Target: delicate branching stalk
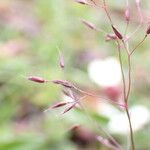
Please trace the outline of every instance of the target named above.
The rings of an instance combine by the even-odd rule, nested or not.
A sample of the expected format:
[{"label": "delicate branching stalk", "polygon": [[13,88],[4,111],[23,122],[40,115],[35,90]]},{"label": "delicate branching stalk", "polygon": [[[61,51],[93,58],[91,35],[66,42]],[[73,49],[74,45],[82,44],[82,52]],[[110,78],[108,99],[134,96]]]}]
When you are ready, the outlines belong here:
[{"label": "delicate branching stalk", "polygon": [[[130,56],[127,52],[128,57],[127,55],[128,59],[128,66],[129,64],[128,68],[129,66],[128,70],[129,68],[128,73],[128,84],[127,95],[124,88],[124,95],[123,93],[124,97],[124,102],[125,102],[127,106],[125,110],[126,112],[129,124],[130,134],[131,144],[132,150],[135,150],[134,142],[133,131],[131,121],[129,112],[128,107],[128,100],[130,92],[131,84],[131,63]],[[123,87],[126,88],[125,77],[124,77],[122,60],[120,52],[120,49],[118,45],[119,57],[120,63],[122,75],[123,85],[124,83]]]},{"label": "delicate branching stalk", "polygon": [[103,0],[104,10],[110,22],[111,26],[113,26],[113,23],[109,13],[107,9],[106,1],[104,0]]},{"label": "delicate branching stalk", "polygon": [[[119,39],[121,40],[125,48],[128,58],[128,81],[129,79],[128,83],[128,87],[127,94],[126,96],[126,87],[125,78],[123,70],[123,67],[121,55],[119,42],[117,40],[118,47],[119,57],[121,69],[122,74],[123,86],[124,88],[123,89],[124,93],[123,91],[124,95],[123,93],[124,97],[124,102],[125,102],[127,107],[126,108],[125,110],[127,115],[128,120],[130,129],[130,133],[131,145],[131,149],[134,150],[135,150],[134,142],[133,131],[131,122],[130,115],[128,109],[128,100],[130,92],[131,84],[131,66],[130,55],[129,51],[126,47],[125,43],[122,36],[114,26],[112,22],[112,20],[110,16],[106,7],[104,8],[106,9],[104,9],[109,20],[111,25],[114,32],[118,38]],[[105,7],[106,5],[106,4],[105,0],[103,0],[104,4]]]},{"label": "delicate branching stalk", "polygon": [[[131,146],[132,150],[135,150],[134,138],[132,126],[131,120],[128,108],[128,104],[130,92],[131,86],[131,58],[130,53],[127,53],[128,61],[128,87],[126,96],[125,101],[127,105],[126,110],[125,108],[125,112],[126,112],[129,124],[130,134]],[[129,51],[126,46],[125,44],[124,46],[127,52],[129,52]]]},{"label": "delicate branching stalk", "polygon": [[122,61],[121,52],[119,41],[117,39],[118,50],[118,54],[120,65],[122,77],[123,87],[123,93],[124,101],[125,103],[126,95],[126,86],[125,77],[123,69],[123,65]]},{"label": "delicate branching stalk", "polygon": [[[129,49],[128,45],[128,41],[140,28],[143,23],[143,18],[140,6],[140,0],[135,0],[138,13],[140,17],[140,24],[130,36],[126,38],[126,36],[130,20],[129,0],[126,0],[126,5],[125,14],[126,26],[124,35],[122,35],[120,31],[116,28],[109,13],[106,2],[106,0],[102,0],[103,4],[99,6],[94,0],[90,0],[90,2],[86,0],[74,0],[78,3],[84,5],[91,6],[97,9],[98,8],[103,8],[109,21],[109,23],[112,29],[113,33],[114,34],[107,34],[106,36],[106,40],[112,40],[117,44],[118,54],[119,61],[120,65],[122,80],[122,82],[123,104],[113,101],[104,97],[103,97],[90,93],[79,88],[72,83],[66,80],[51,80],[53,81],[43,79],[43,78],[35,76],[32,76],[28,77],[28,80],[39,83],[51,82],[58,85],[62,86],[64,95],[68,96],[69,97],[74,100],[71,102],[60,102],[52,106],[51,109],[54,109],[68,105],[67,106],[67,108],[63,111],[62,115],[73,109],[78,103],[87,115],[89,118],[89,115],[86,110],[82,105],[82,99],[83,99],[88,96],[103,100],[104,102],[108,102],[114,104],[123,108],[126,113],[129,125],[130,139],[131,142],[130,147],[131,150],[135,150],[134,137],[132,124],[128,106],[130,93],[131,93],[131,68],[132,70],[131,61],[132,55],[139,46],[144,42],[146,38],[150,33],[150,25],[148,28],[143,39],[131,50]],[[120,144],[103,128],[90,118],[91,122],[97,127],[101,129],[107,136],[111,140],[116,144],[114,145],[106,138],[104,138],[100,136],[97,137],[98,142],[99,141],[106,146],[112,149],[117,150],[122,150],[122,148]],[[122,50],[122,45],[126,55],[127,56],[128,68],[128,75],[126,80],[125,75],[123,68],[122,51]],[[102,31],[103,33],[107,33],[105,31],[101,30],[94,25],[94,24],[84,20],[82,20],[83,24],[89,28],[95,31]],[[64,59],[62,53],[61,54],[59,50],[59,64],[61,68],[65,68]],[[77,93],[81,93],[79,98],[77,94]],[[81,97],[82,94],[83,97]]]},{"label": "delicate branching stalk", "polygon": [[74,87],[75,89],[80,92],[86,95],[91,97],[95,97],[100,99],[104,101],[105,102],[111,103],[115,105],[117,105],[123,108],[126,108],[126,104],[121,104],[111,100],[107,98],[96,95],[95,95],[90,92],[90,93],[86,91],[82,90],[79,88],[75,86]]},{"label": "delicate branching stalk", "polygon": [[129,54],[128,54],[127,58],[128,56],[128,89],[126,97],[126,103],[128,103],[129,96],[131,88],[131,58]]},{"label": "delicate branching stalk", "polygon": [[147,33],[142,40],[141,39],[141,43],[140,41],[130,53],[130,57],[134,52],[145,40],[147,36]]},{"label": "delicate branching stalk", "polygon": [[125,102],[128,103],[129,96],[131,87],[131,60],[130,51],[126,45],[124,41],[122,41],[126,52],[127,53],[128,67],[128,87],[126,93],[126,95]]}]

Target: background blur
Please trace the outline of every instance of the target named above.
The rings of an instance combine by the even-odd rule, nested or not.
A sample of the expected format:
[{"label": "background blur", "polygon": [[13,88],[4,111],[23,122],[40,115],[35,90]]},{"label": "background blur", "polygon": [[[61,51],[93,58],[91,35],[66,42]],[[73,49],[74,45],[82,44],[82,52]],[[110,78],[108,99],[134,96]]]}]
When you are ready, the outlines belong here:
[{"label": "background blur", "polygon": [[[0,0],[0,150],[76,150],[80,149],[93,150],[107,150],[107,148],[94,140],[94,134],[103,135],[102,131],[97,130],[90,120],[93,119],[99,124],[108,130],[112,131],[113,136],[123,145],[126,147],[126,134],[119,132],[113,132],[109,127],[111,116],[105,114],[101,108],[102,103],[93,98],[87,98],[85,106],[91,118],[84,112],[79,109],[72,110],[63,116],[59,113],[64,109],[58,109],[58,111],[50,111],[43,113],[44,110],[57,101],[62,100],[63,96],[59,87],[52,84],[38,84],[28,81],[25,77],[32,75],[40,76],[47,79],[61,79],[65,78],[74,82],[84,89],[113,98],[117,98],[120,92],[120,87],[116,86],[112,87],[103,87],[90,79],[87,67],[89,63],[96,59],[104,60],[110,57],[117,58],[116,48],[113,42],[105,42],[105,34],[101,33],[97,33],[87,28],[81,23],[81,19],[85,19],[96,24],[96,26],[110,33],[111,31],[107,18],[102,10],[97,10],[79,5],[73,1],[67,0]],[[149,38],[147,38],[143,45],[139,48],[133,57],[132,62],[133,89],[130,98],[132,106],[140,108],[146,112],[143,113],[139,111],[137,122],[146,115],[144,122],[135,133],[135,138],[137,150],[146,150],[150,149],[150,124],[148,111],[150,107],[150,75],[150,51]],[[125,24],[123,13],[125,8],[125,0],[113,1],[109,3],[113,20],[121,32],[124,32]],[[131,47],[134,47],[142,38],[150,20],[150,4],[148,0],[142,1],[142,8],[145,21],[145,24],[134,37],[130,40]],[[133,31],[139,24],[139,19],[134,1],[130,2],[131,16],[132,23],[130,25],[129,32]],[[66,67],[63,73],[59,67],[57,45],[64,54]],[[81,123],[82,127],[76,130],[70,130],[71,126]],[[121,127],[121,121],[117,118],[117,128]],[[111,111],[120,111],[114,106]],[[124,65],[125,71],[127,66],[125,60]]]}]

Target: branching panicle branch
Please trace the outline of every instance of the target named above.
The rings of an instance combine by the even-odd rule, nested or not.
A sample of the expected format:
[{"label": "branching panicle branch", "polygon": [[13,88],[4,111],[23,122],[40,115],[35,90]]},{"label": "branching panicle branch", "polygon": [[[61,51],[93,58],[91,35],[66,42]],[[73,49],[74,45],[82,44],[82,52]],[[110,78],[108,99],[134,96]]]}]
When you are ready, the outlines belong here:
[{"label": "branching panicle branch", "polygon": [[[123,100],[123,104],[118,103],[106,98],[98,96],[94,94],[85,91],[79,88],[70,82],[66,80],[52,80],[51,82],[55,84],[60,85],[63,89],[63,94],[69,97],[74,101],[70,102],[60,102],[52,106],[51,108],[54,109],[65,106],[70,106],[66,108],[62,114],[64,114],[75,108],[78,103],[82,107],[81,101],[88,96],[93,97],[95,97],[102,100],[106,102],[108,102],[123,108],[126,113],[128,120],[130,131],[130,135],[131,147],[130,145],[131,150],[135,150],[134,137],[133,129],[130,115],[128,106],[129,102],[129,99],[131,91],[131,86],[132,80],[131,73],[132,67],[131,65],[132,55],[135,51],[145,40],[150,33],[150,25],[148,28],[145,33],[145,35],[143,39],[134,47],[136,48],[131,49],[126,45],[128,45],[128,41],[140,28],[143,22],[143,18],[141,9],[140,4],[140,0],[135,0],[136,5],[138,13],[140,17],[140,23],[139,25],[128,38],[128,40],[126,37],[128,26],[129,28],[130,16],[129,2],[130,1],[126,0],[126,8],[124,13],[125,17],[126,24],[125,33],[123,34],[117,29],[113,23],[111,16],[108,10],[108,6],[105,0],[102,1],[103,4],[100,6],[93,0],[74,0],[79,4],[91,6],[97,9],[98,8],[103,8],[104,11],[108,19],[109,23],[110,26],[113,32],[113,34],[107,34],[108,41],[111,40],[115,42],[117,46],[118,51],[118,55],[120,66],[122,78],[122,86]],[[123,52],[122,49],[126,55],[128,63],[128,66],[127,68],[128,74],[126,78],[123,67],[123,63],[122,54]],[[35,82],[40,83],[50,82],[50,80],[44,80],[43,78],[35,76],[32,76],[28,77],[28,80]],[[102,31],[94,25],[94,24],[84,20],[82,20],[83,24],[89,28],[95,31]],[[110,148],[115,149],[115,147],[106,139],[102,138],[98,135],[98,140],[105,145]],[[110,138],[117,146],[117,150],[119,149],[122,150],[122,148],[118,142],[106,131],[102,129],[109,139]],[[65,65],[63,56],[60,52],[59,55],[59,64],[62,69]],[[80,99],[79,96],[77,93],[80,93]],[[83,96],[81,99],[81,95]]]}]

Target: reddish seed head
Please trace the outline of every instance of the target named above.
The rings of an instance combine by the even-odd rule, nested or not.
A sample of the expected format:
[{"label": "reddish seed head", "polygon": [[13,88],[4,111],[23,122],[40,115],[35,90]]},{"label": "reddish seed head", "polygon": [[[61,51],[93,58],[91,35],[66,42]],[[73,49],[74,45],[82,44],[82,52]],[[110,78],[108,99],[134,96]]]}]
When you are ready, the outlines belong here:
[{"label": "reddish seed head", "polygon": [[73,103],[70,107],[66,108],[62,114],[64,114],[69,111],[73,108],[75,107],[76,103],[77,102]]},{"label": "reddish seed head", "polygon": [[63,90],[63,93],[67,96],[73,99],[75,99],[75,97],[72,91],[70,90],[71,91],[67,91]]},{"label": "reddish seed head", "polygon": [[64,106],[65,105],[69,103],[67,102],[61,102],[59,103],[58,103],[54,105],[51,107],[52,109]]},{"label": "reddish seed head", "polygon": [[150,34],[150,26],[149,26],[146,32],[146,34]]},{"label": "reddish seed head", "polygon": [[117,36],[121,41],[123,38],[119,31],[112,25],[112,28],[116,36]]},{"label": "reddish seed head", "polygon": [[72,88],[74,86],[72,84],[67,81],[61,80],[53,80],[52,82],[56,84],[59,84],[63,86],[68,88]]},{"label": "reddish seed head", "polygon": [[89,28],[93,30],[97,30],[95,25],[92,23],[85,20],[82,20],[82,23]]},{"label": "reddish seed head", "polygon": [[43,83],[47,81],[43,79],[43,78],[35,76],[30,76],[29,75],[28,80],[39,83]]},{"label": "reddish seed head", "polygon": [[88,2],[85,0],[75,0],[75,2],[85,5],[88,5]]},{"label": "reddish seed head", "polygon": [[117,39],[117,36],[114,34],[111,33],[107,34],[105,39],[106,41],[115,40]]},{"label": "reddish seed head", "polygon": [[64,58],[62,53],[60,51],[59,54],[59,64],[62,69],[65,67]]}]

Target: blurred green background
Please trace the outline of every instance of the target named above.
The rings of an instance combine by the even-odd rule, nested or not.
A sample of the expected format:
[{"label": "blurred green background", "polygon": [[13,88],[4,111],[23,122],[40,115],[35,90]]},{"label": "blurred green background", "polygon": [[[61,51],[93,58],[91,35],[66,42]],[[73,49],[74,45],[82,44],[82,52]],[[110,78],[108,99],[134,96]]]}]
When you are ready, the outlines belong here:
[{"label": "blurred green background", "polygon": [[[87,64],[92,58],[111,56],[117,56],[115,45],[111,42],[106,44],[103,33],[96,33],[84,26],[81,22],[83,18],[94,23],[99,27],[110,33],[112,29],[108,25],[108,21],[103,11],[91,9],[80,5],[70,0],[0,0],[0,150],[75,150],[80,149],[99,150],[106,150],[107,148],[98,143],[93,144],[90,140],[87,143],[77,142],[71,138],[72,133],[68,129],[75,124],[82,124],[93,132],[96,131],[95,127],[90,123],[88,118],[85,113],[77,109],[70,112],[63,116],[61,116],[59,111],[50,111],[44,114],[43,111],[56,101],[61,100],[62,95],[59,87],[52,84],[36,84],[31,82],[26,79],[27,76],[32,75],[40,76],[50,80],[67,78],[88,89],[100,90],[100,88],[90,81],[86,70]],[[141,104],[150,108],[150,103],[149,99],[150,93],[150,66],[150,47],[148,38],[134,56],[132,61],[133,69],[133,88],[131,96],[131,105],[137,104]],[[124,30],[125,26],[123,14],[125,4],[124,0],[110,2],[110,8],[114,22],[118,26],[120,31]],[[150,128],[148,123],[144,128],[135,133],[137,149],[142,150],[146,150],[150,149]],[[142,1],[142,9],[146,21],[145,24],[130,42],[131,46],[135,46],[137,42],[141,40],[144,34],[150,14],[149,10],[150,6],[149,0]],[[92,118],[105,127],[108,121],[107,117],[101,115],[92,109],[90,111]],[[134,2],[131,2],[132,14],[132,22],[130,26],[129,32],[133,30],[138,24],[138,19]],[[58,54],[57,45],[64,54],[66,67],[63,73],[58,64]],[[126,145],[126,136],[120,135],[113,135],[119,140],[122,145]]]}]

